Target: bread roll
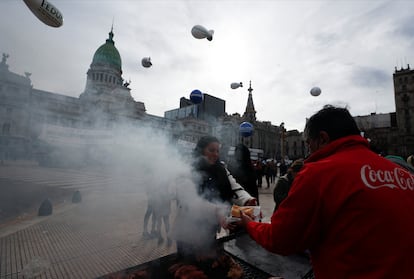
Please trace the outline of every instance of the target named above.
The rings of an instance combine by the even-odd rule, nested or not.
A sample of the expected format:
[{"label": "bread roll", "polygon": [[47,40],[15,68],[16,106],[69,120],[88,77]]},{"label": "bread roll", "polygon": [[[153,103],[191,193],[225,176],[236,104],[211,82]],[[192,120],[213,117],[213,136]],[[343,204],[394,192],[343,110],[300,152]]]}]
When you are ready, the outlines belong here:
[{"label": "bread roll", "polygon": [[245,214],[252,218],[254,218],[254,209],[250,207],[242,207],[235,205],[233,205],[231,209],[231,213],[232,217],[235,217],[240,218],[240,209]]}]

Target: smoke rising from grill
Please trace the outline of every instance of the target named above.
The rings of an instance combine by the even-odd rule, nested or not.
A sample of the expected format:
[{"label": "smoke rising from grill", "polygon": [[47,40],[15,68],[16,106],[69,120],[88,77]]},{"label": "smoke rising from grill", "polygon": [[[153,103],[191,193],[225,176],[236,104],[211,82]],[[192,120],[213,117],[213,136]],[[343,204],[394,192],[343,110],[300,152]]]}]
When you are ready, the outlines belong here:
[{"label": "smoke rising from grill", "polygon": [[[108,215],[112,214],[108,208],[119,208],[123,203],[119,198],[118,193],[141,193],[142,198],[137,202],[146,202],[146,195],[156,197],[168,193],[180,210],[176,221],[171,214],[170,221],[172,226],[171,235],[174,239],[193,243],[197,246],[202,245],[212,238],[210,228],[217,223],[217,214],[219,210],[225,210],[226,206],[207,202],[198,196],[196,188],[197,175],[192,172],[191,159],[189,155],[184,156],[175,139],[161,129],[156,129],[146,126],[138,126],[123,122],[110,129],[106,128],[102,125],[92,129],[74,129],[48,126],[43,130],[44,134],[39,137],[50,143],[53,157],[59,157],[58,163],[99,170],[117,182],[106,189],[98,189],[105,192],[106,197],[113,196],[104,203],[100,203],[99,198],[86,199],[95,212],[107,212]],[[137,234],[144,224],[137,223]],[[50,161],[55,162],[56,158]],[[107,208],[102,208],[103,204]]]}]

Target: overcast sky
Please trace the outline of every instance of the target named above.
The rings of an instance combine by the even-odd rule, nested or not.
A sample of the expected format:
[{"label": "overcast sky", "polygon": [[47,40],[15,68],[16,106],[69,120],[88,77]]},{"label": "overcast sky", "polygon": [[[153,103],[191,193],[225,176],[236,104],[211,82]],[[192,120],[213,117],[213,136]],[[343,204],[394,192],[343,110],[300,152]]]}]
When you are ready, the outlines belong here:
[{"label": "overcast sky", "polygon": [[[26,72],[32,72],[31,80],[34,88],[77,97],[85,90],[86,74],[95,52],[105,41],[113,23],[115,45],[120,53],[122,61],[123,79],[132,81],[130,87],[133,98],[144,103],[149,114],[163,116],[165,111],[178,108],[180,97],[189,97],[191,91],[195,89],[226,100],[226,113],[244,113],[247,102],[249,81],[252,80],[253,98],[258,120],[271,121],[274,126],[284,122],[287,129],[303,130],[306,118],[326,104],[346,105],[354,116],[395,111],[392,76],[395,68],[411,64],[414,68],[414,1],[339,0],[331,1],[296,0],[252,1],[191,1],[171,0],[167,1],[111,0],[49,0],[63,13],[64,23],[60,28],[49,27],[36,18],[22,0],[0,0],[0,52],[9,54],[8,64],[10,70],[22,75]],[[191,34],[191,28],[198,24],[215,31],[212,41],[195,39]],[[309,92],[314,85],[323,89],[320,97],[312,97]],[[152,68],[141,67],[141,58],[151,56]],[[233,90],[229,87],[232,82],[243,82],[244,87]]]}]

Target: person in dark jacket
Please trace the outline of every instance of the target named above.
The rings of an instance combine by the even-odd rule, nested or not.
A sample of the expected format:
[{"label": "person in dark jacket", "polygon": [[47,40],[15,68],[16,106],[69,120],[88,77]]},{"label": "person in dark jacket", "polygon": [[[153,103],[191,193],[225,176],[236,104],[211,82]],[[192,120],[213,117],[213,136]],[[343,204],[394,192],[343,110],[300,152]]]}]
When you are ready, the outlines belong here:
[{"label": "person in dark jacket", "polygon": [[[177,251],[179,255],[201,255],[217,248],[216,235],[221,226],[225,229],[233,230],[237,227],[234,223],[227,222],[226,215],[223,215],[223,206],[228,211],[233,204],[240,206],[253,206],[257,205],[257,201],[255,197],[251,196],[234,178],[219,159],[220,143],[216,137],[210,136],[204,136],[198,142],[194,150],[193,170],[197,193],[201,199],[198,202],[182,200],[178,197],[179,202],[177,216],[176,229]],[[195,211],[202,213],[194,215]]]},{"label": "person in dark jacket", "polygon": [[277,210],[280,204],[287,196],[294,179],[294,178],[303,166],[303,159],[299,159],[294,161],[288,169],[286,174],[278,178],[278,180],[273,193],[275,204],[274,212]]},{"label": "person in dark jacket", "polygon": [[263,165],[260,159],[258,159],[254,165],[254,167],[256,175],[257,183],[258,187],[260,188],[262,187],[263,175]]},{"label": "person in dark jacket", "polygon": [[240,143],[240,144],[236,145],[235,150],[234,158],[228,163],[228,168],[230,172],[236,180],[249,194],[257,199],[257,203],[259,204],[259,198],[258,187],[256,181],[256,174],[251,160],[249,148],[244,145]]}]

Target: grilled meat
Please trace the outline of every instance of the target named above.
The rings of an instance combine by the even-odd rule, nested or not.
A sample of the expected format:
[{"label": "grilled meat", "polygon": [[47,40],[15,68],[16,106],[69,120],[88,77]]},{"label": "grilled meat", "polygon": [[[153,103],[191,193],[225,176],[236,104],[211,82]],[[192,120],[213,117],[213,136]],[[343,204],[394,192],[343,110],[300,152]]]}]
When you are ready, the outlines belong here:
[{"label": "grilled meat", "polygon": [[228,269],[227,276],[227,278],[234,279],[238,279],[242,277],[243,275],[243,270],[241,266],[231,257],[228,255],[224,254],[224,255],[219,256],[219,258],[213,262],[212,266],[213,270],[215,268],[221,268]]},{"label": "grilled meat", "polygon": [[207,275],[197,267],[195,265],[191,265],[182,263],[178,263],[173,265],[167,270],[174,275],[174,279],[208,279]]}]

